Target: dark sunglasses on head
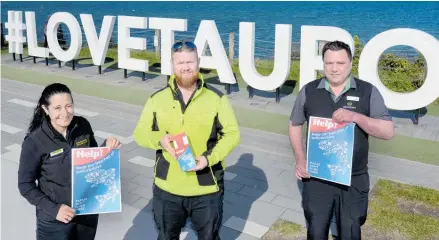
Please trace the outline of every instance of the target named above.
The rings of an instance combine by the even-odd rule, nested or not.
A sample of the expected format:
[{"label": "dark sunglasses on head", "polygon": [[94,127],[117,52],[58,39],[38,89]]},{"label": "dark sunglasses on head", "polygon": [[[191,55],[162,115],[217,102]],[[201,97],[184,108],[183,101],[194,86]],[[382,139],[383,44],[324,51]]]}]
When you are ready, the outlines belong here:
[{"label": "dark sunglasses on head", "polygon": [[196,47],[196,46],[193,42],[187,41],[181,41],[183,42],[178,42],[173,45],[172,49],[174,52],[180,49],[185,45],[187,48],[191,49],[195,49]]}]

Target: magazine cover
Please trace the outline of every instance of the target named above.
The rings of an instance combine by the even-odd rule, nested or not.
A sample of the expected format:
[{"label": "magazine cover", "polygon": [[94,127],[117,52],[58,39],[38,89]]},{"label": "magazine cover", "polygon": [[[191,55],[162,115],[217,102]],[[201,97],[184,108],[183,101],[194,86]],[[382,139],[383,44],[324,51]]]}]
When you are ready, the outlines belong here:
[{"label": "magazine cover", "polygon": [[103,213],[122,212],[120,177],[120,149],[115,149],[111,150],[105,147],[99,147],[97,148],[76,148],[72,149],[72,206],[76,211],[76,215],[98,214]]},{"label": "magazine cover", "polygon": [[196,161],[189,142],[187,135],[183,132],[172,137],[172,139],[175,151],[176,157],[182,171],[187,171],[196,167]]},{"label": "magazine cover", "polygon": [[309,122],[307,148],[307,170],[312,178],[313,177],[329,181],[349,186],[351,185],[352,162],[354,141],[354,135],[355,123],[338,124],[331,119],[326,118],[312,117],[311,115]]}]

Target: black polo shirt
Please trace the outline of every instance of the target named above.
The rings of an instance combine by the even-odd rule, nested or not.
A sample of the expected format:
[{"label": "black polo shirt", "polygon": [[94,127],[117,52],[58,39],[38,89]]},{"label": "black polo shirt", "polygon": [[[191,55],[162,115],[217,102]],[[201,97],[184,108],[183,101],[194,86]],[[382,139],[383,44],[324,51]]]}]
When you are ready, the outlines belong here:
[{"label": "black polo shirt", "polygon": [[[345,88],[339,96],[335,96],[330,88],[326,78],[318,79],[307,84],[302,88],[297,97],[290,118],[293,126],[303,125],[306,121],[307,123],[310,116],[330,118],[337,109],[342,108],[359,113],[372,118],[387,120],[392,119],[385,104],[382,96],[376,87],[369,83],[350,76]],[[356,123],[355,131],[354,150],[353,158],[352,175],[364,174],[367,170],[369,145],[368,140],[368,134],[364,131]]]}]

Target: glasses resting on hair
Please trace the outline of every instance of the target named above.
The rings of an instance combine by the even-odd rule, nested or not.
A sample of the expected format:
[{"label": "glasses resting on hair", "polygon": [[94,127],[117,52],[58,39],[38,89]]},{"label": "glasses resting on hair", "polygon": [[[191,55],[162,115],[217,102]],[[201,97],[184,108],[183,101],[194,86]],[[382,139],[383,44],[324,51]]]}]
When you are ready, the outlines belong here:
[{"label": "glasses resting on hair", "polygon": [[195,49],[196,47],[196,46],[193,42],[187,41],[180,41],[182,42],[178,42],[173,45],[172,49],[174,52],[179,50],[180,49],[184,46],[185,46],[190,49]]}]

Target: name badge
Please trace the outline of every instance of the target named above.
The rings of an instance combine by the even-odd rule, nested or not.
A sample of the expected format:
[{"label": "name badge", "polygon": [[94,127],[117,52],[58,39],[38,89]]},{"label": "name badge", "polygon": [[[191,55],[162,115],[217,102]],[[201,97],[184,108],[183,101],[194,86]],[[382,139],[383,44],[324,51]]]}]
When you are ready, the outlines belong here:
[{"label": "name badge", "polygon": [[76,145],[77,147],[87,144],[88,140],[87,138],[85,139],[84,139],[80,141],[76,142]]},{"label": "name badge", "polygon": [[353,96],[347,96],[347,100],[350,101],[359,101],[359,97]]},{"label": "name badge", "polygon": [[63,153],[63,148],[56,150],[50,153],[50,157],[52,157],[60,154]]}]

